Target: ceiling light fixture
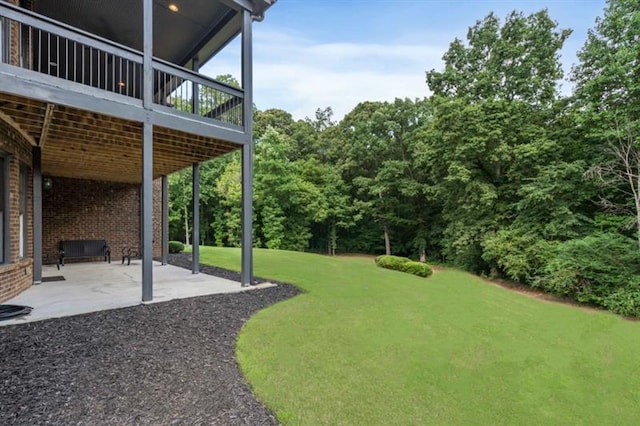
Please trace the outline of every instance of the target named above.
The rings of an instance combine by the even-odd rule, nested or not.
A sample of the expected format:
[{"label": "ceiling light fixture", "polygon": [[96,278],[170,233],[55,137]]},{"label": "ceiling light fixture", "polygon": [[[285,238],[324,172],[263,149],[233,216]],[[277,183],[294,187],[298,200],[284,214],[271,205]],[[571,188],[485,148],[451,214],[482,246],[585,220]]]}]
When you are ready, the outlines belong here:
[{"label": "ceiling light fixture", "polygon": [[42,185],[44,190],[51,190],[53,187],[53,181],[52,179],[48,177],[44,177],[42,181]]},{"label": "ceiling light fixture", "polygon": [[126,85],[124,81],[120,81],[117,83],[119,87],[125,87],[125,85]]},{"label": "ceiling light fixture", "polygon": [[173,12],[178,12],[179,8],[178,7],[175,3],[171,3],[168,5],[168,9]]}]

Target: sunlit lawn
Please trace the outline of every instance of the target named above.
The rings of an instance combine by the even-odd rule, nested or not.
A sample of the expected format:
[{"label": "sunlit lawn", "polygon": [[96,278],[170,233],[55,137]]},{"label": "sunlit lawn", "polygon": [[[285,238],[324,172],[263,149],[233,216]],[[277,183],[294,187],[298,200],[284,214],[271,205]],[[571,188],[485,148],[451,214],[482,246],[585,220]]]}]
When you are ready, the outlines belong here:
[{"label": "sunlit lawn", "polygon": [[[249,321],[240,337],[237,348],[239,363],[258,397],[270,407],[284,424],[368,425],[447,424],[563,424],[638,424],[640,420],[640,322],[631,322],[615,316],[537,300],[490,285],[466,273],[453,270],[440,271],[428,280],[377,268],[370,260],[359,258],[335,258],[294,252],[255,250],[255,274],[299,285],[306,293],[262,311]],[[201,251],[202,262],[239,270],[239,250],[203,247]]]}]

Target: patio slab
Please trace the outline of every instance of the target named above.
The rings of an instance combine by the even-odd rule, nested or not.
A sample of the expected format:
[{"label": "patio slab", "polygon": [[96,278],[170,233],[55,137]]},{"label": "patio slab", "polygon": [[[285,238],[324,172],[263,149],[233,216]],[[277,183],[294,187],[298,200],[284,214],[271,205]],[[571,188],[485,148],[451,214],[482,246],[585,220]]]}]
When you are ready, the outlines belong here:
[{"label": "patio slab", "polygon": [[[2,303],[7,304],[29,305],[34,310],[29,315],[0,322],[0,326],[23,323],[105,310],[140,305],[142,296],[141,279],[142,270],[140,260],[125,266],[116,262],[110,264],[103,262],[75,263],[67,264],[58,271],[55,265],[43,265],[43,277],[63,276],[65,280],[46,282],[31,287],[16,297]],[[273,284],[265,284],[249,287],[243,287],[237,282],[205,274],[192,274],[190,270],[170,265],[162,265],[158,262],[153,262],[153,301],[146,304],[219,293],[232,293],[273,286]]]}]

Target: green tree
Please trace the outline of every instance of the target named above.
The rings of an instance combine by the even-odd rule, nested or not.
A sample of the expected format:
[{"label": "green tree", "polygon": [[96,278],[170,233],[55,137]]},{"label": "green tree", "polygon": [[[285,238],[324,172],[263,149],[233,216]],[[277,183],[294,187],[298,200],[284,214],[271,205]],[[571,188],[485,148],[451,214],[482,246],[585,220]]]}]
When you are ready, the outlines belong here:
[{"label": "green tree", "polygon": [[606,162],[593,165],[587,172],[586,176],[598,182],[602,190],[600,205],[609,213],[630,215],[634,217],[634,223],[636,231],[637,247],[640,251],[640,147],[630,127],[626,129],[618,129],[619,134],[616,141],[609,144],[608,148],[603,152],[609,156],[610,160]]},{"label": "green tree", "polygon": [[241,200],[242,196],[241,177],[241,169],[240,162],[235,158],[226,164],[224,170],[215,183],[215,191],[219,199],[221,214],[215,218],[213,225],[214,229],[216,245],[221,246],[226,246],[239,247],[241,242]]},{"label": "green tree", "polygon": [[326,204],[326,213],[322,221],[315,221],[316,225],[312,229],[313,239],[324,242],[327,254],[335,255],[338,248],[338,243],[340,232],[353,227],[359,219],[358,213],[352,202],[348,192],[348,186],[342,178],[339,168],[332,164],[320,162],[317,157],[311,157],[305,160],[298,160],[297,162],[305,180],[311,183],[321,192]]},{"label": "green tree", "polygon": [[289,160],[292,153],[292,143],[286,136],[279,134],[274,128],[268,128],[256,147],[255,172],[255,201],[259,227],[259,233],[266,247],[277,249],[302,250],[307,249],[311,233],[311,224],[323,221],[327,214],[327,204],[322,192],[316,185],[305,178],[303,162]]},{"label": "green tree", "polygon": [[576,106],[582,113],[584,126],[589,130],[586,140],[595,160],[587,175],[601,185],[601,204],[607,212],[632,216],[638,244],[640,249],[640,189],[638,185],[638,169],[640,162],[640,3],[636,0],[609,0],[603,18],[598,18],[594,29],[589,31],[587,41],[578,55],[580,62],[573,70],[573,79],[576,84]]},{"label": "green tree", "polygon": [[259,140],[266,132],[269,127],[271,127],[283,135],[292,136],[293,133],[294,121],[290,113],[280,109],[269,109],[264,111],[257,111],[254,117],[254,124],[253,128],[254,132],[254,139]]},{"label": "green tree", "polygon": [[563,75],[559,60],[559,52],[572,30],[557,30],[557,23],[549,17],[547,10],[543,10],[525,17],[522,13],[514,11],[507,16],[503,25],[493,12],[468,29],[466,46],[459,38],[454,40],[443,58],[445,62],[445,71],[430,70],[427,74],[427,83],[431,91],[437,96],[464,98],[471,101],[490,100],[520,100],[530,104],[548,104],[556,98],[557,82]]},{"label": "green tree", "polygon": [[629,124],[633,125],[632,129],[636,135],[638,122],[640,118],[640,59],[640,2],[636,0],[609,0],[603,18],[597,18],[595,28],[589,31],[585,45],[578,54],[580,62],[573,70],[572,78],[576,85],[576,94],[578,101],[590,119],[600,118],[594,130],[604,134],[608,133],[615,135],[619,127],[625,127]]},{"label": "green tree", "polygon": [[425,260],[428,237],[435,210],[432,187],[424,168],[417,167],[416,160],[419,154],[419,132],[431,118],[428,102],[396,99],[394,103],[366,102],[359,105],[343,120],[339,127],[343,141],[341,163],[346,181],[353,181],[353,196],[363,217],[372,219],[379,227],[383,236],[385,253],[389,254],[393,251],[407,254],[416,250],[420,259]]},{"label": "green tree", "polygon": [[192,178],[191,169],[189,168],[172,174],[168,177],[169,181],[169,213],[170,239],[184,241],[189,244],[191,226],[192,186],[191,187]]},{"label": "green tree", "polygon": [[364,216],[372,218],[381,228],[384,240],[385,254],[391,254],[391,241],[390,228],[396,219],[395,210],[398,203],[397,194],[393,181],[395,177],[395,170],[390,167],[381,172],[382,164],[390,158],[388,138],[384,125],[385,119],[385,104],[380,102],[365,102],[360,104],[341,121],[341,129],[342,144],[345,154],[341,161],[344,172],[345,180],[352,182],[354,187],[354,198],[359,209]]},{"label": "green tree", "polygon": [[[572,188],[549,185],[551,177],[561,175],[571,176],[573,184],[581,175],[571,163],[568,167],[562,155],[567,152],[560,143],[561,129],[565,122],[562,107],[557,105],[557,80],[563,76],[557,54],[571,31],[557,29],[557,25],[544,10],[526,17],[513,11],[502,24],[492,13],[468,30],[468,47],[456,38],[444,56],[445,68],[441,73],[434,70],[427,73],[427,82],[434,93],[434,116],[431,127],[425,132],[420,164],[431,171],[438,198],[442,204],[444,225],[442,245],[448,260],[473,270],[496,271],[505,268],[504,258],[516,258],[511,251],[521,249],[519,244],[504,244],[508,241],[539,239],[539,229],[550,229],[548,211],[568,222],[575,221],[572,205],[560,202],[545,211],[543,199],[570,192]],[[512,276],[529,276],[519,271]]]}]

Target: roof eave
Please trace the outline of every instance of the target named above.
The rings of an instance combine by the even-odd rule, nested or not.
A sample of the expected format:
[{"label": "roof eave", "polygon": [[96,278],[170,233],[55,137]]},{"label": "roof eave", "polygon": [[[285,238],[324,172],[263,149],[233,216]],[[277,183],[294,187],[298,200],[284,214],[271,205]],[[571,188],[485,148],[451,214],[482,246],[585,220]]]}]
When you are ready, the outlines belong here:
[{"label": "roof eave", "polygon": [[204,64],[219,52],[241,33],[241,28],[242,18],[240,13],[241,9],[248,10],[252,15],[253,20],[259,22],[263,20],[266,10],[270,8],[278,0],[223,0],[223,2],[234,9],[236,13],[216,25],[203,40],[203,42],[196,46],[185,57],[182,65],[188,67],[190,61],[194,58],[198,58],[199,64]]}]

